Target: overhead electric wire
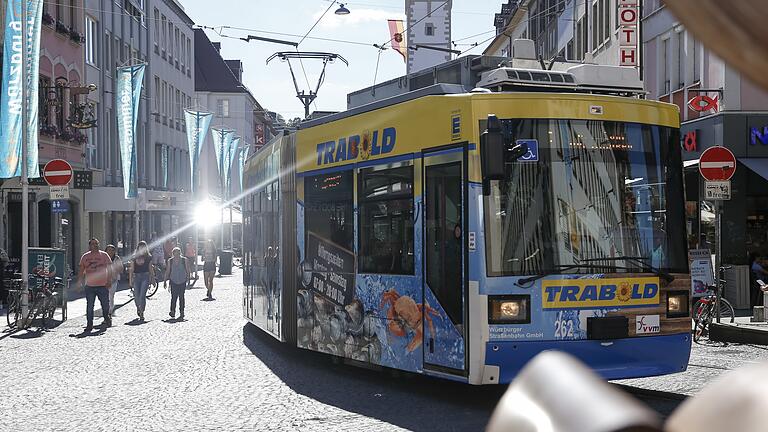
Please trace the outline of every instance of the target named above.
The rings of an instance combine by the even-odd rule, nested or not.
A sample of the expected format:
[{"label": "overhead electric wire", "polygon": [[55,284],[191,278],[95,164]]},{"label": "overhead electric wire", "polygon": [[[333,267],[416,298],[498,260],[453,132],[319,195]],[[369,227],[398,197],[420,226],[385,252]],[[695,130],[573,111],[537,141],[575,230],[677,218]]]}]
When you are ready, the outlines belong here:
[{"label": "overhead electric wire", "polygon": [[[295,50],[297,53],[299,52],[298,47],[307,37],[322,19],[327,13],[335,4],[335,1],[332,1],[329,6],[320,16],[310,28],[304,35],[296,45]],[[310,96],[312,92],[311,87],[309,82],[305,67],[303,63],[303,59],[299,56],[299,60],[300,64],[307,86]],[[318,110],[316,101],[313,98],[312,103],[317,111]]]}]

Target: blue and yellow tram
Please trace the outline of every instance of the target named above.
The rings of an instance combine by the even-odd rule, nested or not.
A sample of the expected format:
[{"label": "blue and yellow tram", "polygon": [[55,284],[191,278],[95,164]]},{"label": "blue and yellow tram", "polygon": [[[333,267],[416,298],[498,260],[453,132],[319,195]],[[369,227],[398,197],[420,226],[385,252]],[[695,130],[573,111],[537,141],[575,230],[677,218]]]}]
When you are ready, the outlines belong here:
[{"label": "blue and yellow tram", "polygon": [[283,342],[364,363],[479,384],[507,383],[528,360],[543,350],[555,349],[574,354],[607,379],[660,375],[685,370],[690,352],[689,278],[684,223],[683,177],[679,141],[679,115],[675,106],[636,98],[572,91],[453,93],[444,85],[428,91],[304,123],[298,131],[280,135],[248,160],[245,167],[244,232],[244,317]]}]

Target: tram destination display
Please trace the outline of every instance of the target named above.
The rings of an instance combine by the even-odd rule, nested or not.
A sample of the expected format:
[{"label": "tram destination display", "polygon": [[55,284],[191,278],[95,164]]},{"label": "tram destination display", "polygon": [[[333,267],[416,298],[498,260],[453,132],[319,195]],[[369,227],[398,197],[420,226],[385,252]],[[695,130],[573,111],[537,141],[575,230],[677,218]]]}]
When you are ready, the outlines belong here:
[{"label": "tram destination display", "polygon": [[354,276],[354,255],[350,252],[317,236],[313,233],[308,233],[307,256],[307,261],[312,264],[312,280],[309,289],[339,306],[349,305],[353,298],[355,281]]}]

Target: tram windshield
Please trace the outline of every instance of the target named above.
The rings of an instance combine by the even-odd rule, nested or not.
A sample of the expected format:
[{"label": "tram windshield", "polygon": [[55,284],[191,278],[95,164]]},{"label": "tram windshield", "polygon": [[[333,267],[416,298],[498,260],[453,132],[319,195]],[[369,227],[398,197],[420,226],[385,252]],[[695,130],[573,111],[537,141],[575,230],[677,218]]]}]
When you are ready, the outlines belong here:
[{"label": "tram windshield", "polygon": [[[501,120],[506,142],[525,142],[530,151],[517,161],[506,165],[504,180],[491,182],[491,193],[485,200],[485,245],[489,276],[522,275],[557,273],[557,269],[570,264],[589,263],[585,268],[575,268],[568,272],[597,273],[605,265],[605,273],[642,272],[650,266],[661,271],[686,273],[688,268],[686,249],[682,169],[677,130],[659,126],[607,121],[528,119]],[[618,257],[634,257],[623,260]]]}]

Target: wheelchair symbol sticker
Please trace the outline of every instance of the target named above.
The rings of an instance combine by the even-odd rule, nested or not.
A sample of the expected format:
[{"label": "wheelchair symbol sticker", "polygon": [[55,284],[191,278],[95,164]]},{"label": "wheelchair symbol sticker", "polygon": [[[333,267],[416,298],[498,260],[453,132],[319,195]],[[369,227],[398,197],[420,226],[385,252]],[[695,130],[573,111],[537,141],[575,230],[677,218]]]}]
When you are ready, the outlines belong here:
[{"label": "wheelchair symbol sticker", "polygon": [[516,141],[516,145],[525,144],[528,148],[528,152],[524,155],[518,158],[517,161],[522,162],[539,162],[538,141],[535,139],[521,139]]}]

